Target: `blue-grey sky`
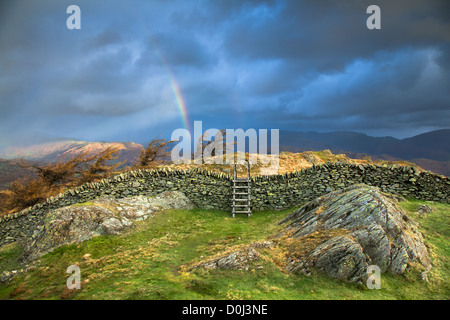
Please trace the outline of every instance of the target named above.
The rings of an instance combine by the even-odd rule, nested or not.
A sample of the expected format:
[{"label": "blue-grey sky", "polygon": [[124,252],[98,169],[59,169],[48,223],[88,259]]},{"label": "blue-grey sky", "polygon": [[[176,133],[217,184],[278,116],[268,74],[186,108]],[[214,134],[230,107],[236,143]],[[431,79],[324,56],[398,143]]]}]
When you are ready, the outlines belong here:
[{"label": "blue-grey sky", "polygon": [[[391,0],[301,1],[216,0],[212,1],[180,0],[87,1],[83,0],[34,1],[2,0],[0,6],[0,145],[39,134],[93,141],[133,141],[143,143],[160,134],[169,137],[174,129],[184,127],[179,98],[184,100],[190,127],[194,120],[203,120],[203,128],[273,128],[302,131],[355,131],[377,136],[390,135],[401,138],[436,129],[450,128],[450,1]],[[381,7],[381,30],[368,30],[366,9],[371,3]],[[73,3],[81,8],[81,30],[68,30],[66,9]]]}]

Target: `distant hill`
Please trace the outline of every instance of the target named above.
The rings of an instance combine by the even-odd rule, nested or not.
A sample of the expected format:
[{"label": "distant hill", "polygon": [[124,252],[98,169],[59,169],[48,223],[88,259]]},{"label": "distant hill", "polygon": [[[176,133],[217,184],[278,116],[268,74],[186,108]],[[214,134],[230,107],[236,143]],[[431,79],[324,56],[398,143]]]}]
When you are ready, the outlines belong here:
[{"label": "distant hill", "polygon": [[280,131],[280,149],[286,151],[297,152],[301,152],[310,150],[315,151],[329,149],[334,153],[345,153],[349,156],[355,158],[361,157],[369,155],[374,159],[392,160],[405,160],[413,162],[428,170],[448,176],[450,176],[450,129],[443,129],[429,132],[405,139],[397,139],[393,137],[372,137],[365,134],[352,132],[331,132],[327,133],[309,132]]},{"label": "distant hill", "polygon": [[435,159],[430,157],[426,158],[437,160],[442,160],[446,161],[450,160],[450,128],[445,130],[438,130],[425,133],[409,138],[401,140],[404,143],[418,148],[422,148],[433,151],[439,154],[441,153],[443,154],[442,159],[438,159],[438,155],[434,155]]},{"label": "distant hill", "polygon": [[35,170],[23,168],[17,164],[20,158],[33,162],[43,163],[56,162],[62,160],[71,158],[79,153],[87,151],[92,154],[100,152],[111,146],[119,148],[117,163],[126,160],[124,166],[129,165],[131,161],[138,157],[144,146],[131,142],[90,142],[74,140],[57,140],[55,141],[45,142],[23,147],[11,147],[3,150],[0,154],[0,190],[6,189],[11,182],[19,178],[33,177],[36,176]]},{"label": "distant hill", "polygon": [[0,158],[11,159],[23,158],[27,160],[46,162],[53,162],[70,158],[82,152],[97,153],[102,151],[111,146],[114,147],[119,147],[119,155],[118,162],[125,160],[132,160],[138,156],[143,147],[142,145],[131,142],[90,142],[75,140],[61,140],[59,141],[52,141],[24,147],[10,147],[3,150],[0,154]]}]

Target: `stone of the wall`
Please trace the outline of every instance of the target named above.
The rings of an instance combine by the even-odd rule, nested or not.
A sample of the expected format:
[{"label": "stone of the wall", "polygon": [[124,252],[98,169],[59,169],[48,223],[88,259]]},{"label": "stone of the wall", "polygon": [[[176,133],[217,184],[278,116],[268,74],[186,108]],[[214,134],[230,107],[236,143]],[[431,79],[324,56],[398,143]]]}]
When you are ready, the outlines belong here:
[{"label": "stone of the wall", "polygon": [[416,168],[412,167],[397,166],[355,165],[343,163],[328,163],[323,165],[310,168],[302,171],[273,176],[256,177],[252,183],[253,191],[252,205],[254,210],[263,210],[277,208],[285,208],[297,205],[301,202],[309,201],[328,192],[344,188],[353,184],[360,183],[380,187],[382,191],[420,200],[429,200],[450,203],[450,182],[448,178],[427,172],[418,172]]},{"label": "stone of the wall", "polygon": [[[343,188],[356,183],[362,183],[380,187],[382,191],[399,194],[406,197],[450,203],[450,182],[448,178],[427,172],[418,172],[415,168],[398,166],[355,165],[342,163],[327,163],[327,164],[288,174],[271,176],[258,176],[252,178],[252,206],[255,211],[287,208],[292,207],[313,199],[326,193]],[[24,238],[38,227],[47,212],[54,209],[86,202],[102,196],[110,196],[116,198],[140,195],[154,196],[165,191],[182,191],[198,208],[222,210],[231,210],[232,198],[232,176],[225,174],[196,169],[187,171],[177,170],[160,169],[156,170],[140,170],[124,173],[96,183],[90,183],[65,192],[49,199],[45,202],[26,209],[20,212],[3,217],[0,221],[0,246]]]}]

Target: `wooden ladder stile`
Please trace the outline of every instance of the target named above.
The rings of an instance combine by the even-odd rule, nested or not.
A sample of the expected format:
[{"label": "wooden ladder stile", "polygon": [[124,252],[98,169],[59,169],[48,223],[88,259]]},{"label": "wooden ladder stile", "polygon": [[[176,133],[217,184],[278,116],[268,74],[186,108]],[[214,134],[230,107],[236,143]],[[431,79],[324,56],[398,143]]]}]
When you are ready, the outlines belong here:
[{"label": "wooden ladder stile", "polygon": [[233,196],[232,201],[233,201],[232,208],[232,217],[235,217],[235,214],[246,213],[249,218],[251,215],[251,190],[250,167],[250,162],[246,161],[247,174],[246,178],[237,178],[236,162],[234,165],[234,170],[232,196]]}]

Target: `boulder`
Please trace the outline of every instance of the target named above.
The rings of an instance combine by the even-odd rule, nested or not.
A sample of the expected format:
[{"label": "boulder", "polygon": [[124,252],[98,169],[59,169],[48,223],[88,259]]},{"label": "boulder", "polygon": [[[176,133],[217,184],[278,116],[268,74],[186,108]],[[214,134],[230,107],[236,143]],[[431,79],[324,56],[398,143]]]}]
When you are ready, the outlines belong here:
[{"label": "boulder", "polygon": [[418,231],[417,223],[407,216],[404,210],[400,208],[395,197],[382,193],[379,188],[362,184],[358,184],[341,190],[328,193],[306,204],[281,221],[280,224],[288,224],[278,236],[277,244],[288,248],[287,265],[288,270],[301,272],[309,274],[312,268],[322,271],[334,278],[343,279],[353,282],[362,281],[366,278],[367,268],[371,265],[377,265],[382,272],[390,272],[394,274],[402,274],[410,265],[421,265],[428,271],[431,265],[422,234]]},{"label": "boulder", "polygon": [[119,234],[136,224],[133,222],[150,218],[158,211],[170,209],[191,209],[195,207],[192,203],[183,193],[175,191],[169,192],[165,192],[155,197],[140,196],[118,199],[102,197],[90,202],[83,204],[78,204],[49,211],[44,217],[42,222],[22,244],[24,250],[22,261],[27,262],[37,258],[63,245],[77,243],[90,239],[95,236],[110,234]]},{"label": "boulder", "polygon": [[426,204],[425,204],[418,207],[417,212],[419,213],[419,217],[423,217],[432,212],[433,208]]},{"label": "boulder", "polygon": [[228,252],[219,254],[215,257],[194,265],[188,268],[190,270],[194,270],[199,268],[212,269],[224,269],[239,270],[243,269],[248,270],[250,262],[260,259],[260,253],[255,249],[267,248],[272,247],[273,243],[269,241],[264,241],[262,242],[256,242],[250,245],[240,247],[228,250]]}]

